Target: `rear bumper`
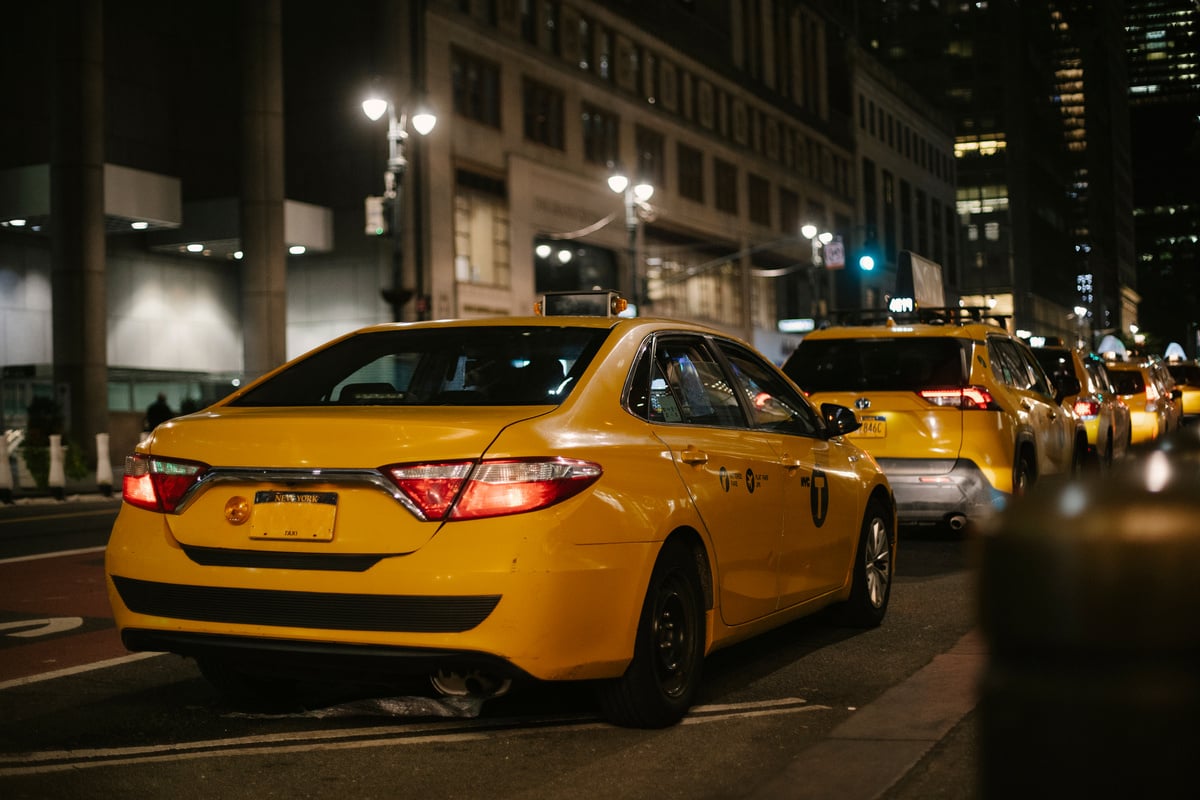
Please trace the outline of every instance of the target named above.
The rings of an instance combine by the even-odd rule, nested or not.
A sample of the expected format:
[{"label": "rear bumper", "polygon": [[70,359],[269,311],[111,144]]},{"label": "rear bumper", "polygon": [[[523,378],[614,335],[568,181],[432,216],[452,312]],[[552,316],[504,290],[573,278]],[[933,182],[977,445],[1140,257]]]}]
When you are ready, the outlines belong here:
[{"label": "rear bumper", "polygon": [[877,460],[887,476],[896,498],[899,524],[912,525],[948,523],[962,516],[975,520],[994,513],[1004,507],[1010,495],[994,488],[983,471],[972,461],[964,459],[889,459],[881,458]]},{"label": "rear bumper", "polygon": [[342,661],[348,673],[381,671],[393,674],[475,666],[494,674],[529,675],[540,680],[579,680],[620,676],[632,655],[634,633],[659,545],[655,541],[578,545],[562,532],[571,526],[519,515],[446,525],[419,551],[376,559],[340,561],[295,547],[232,552],[239,557],[214,563],[209,551],[184,548],[172,540],[160,514],[125,507],[111,535],[106,554],[107,587],[115,622],[128,649],[159,650],[260,664],[267,675],[298,664],[305,675],[315,666]]}]

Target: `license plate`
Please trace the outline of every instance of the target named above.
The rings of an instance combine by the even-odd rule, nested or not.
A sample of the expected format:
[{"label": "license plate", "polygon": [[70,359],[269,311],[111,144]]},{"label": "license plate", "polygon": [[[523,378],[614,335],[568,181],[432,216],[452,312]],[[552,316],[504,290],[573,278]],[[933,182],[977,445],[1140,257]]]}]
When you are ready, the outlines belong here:
[{"label": "license plate", "polygon": [[851,433],[851,436],[859,438],[885,438],[887,434],[886,431],[886,421],[885,417],[867,416],[858,418],[862,426],[859,429]]},{"label": "license plate", "polygon": [[337,505],[337,494],[332,492],[272,491],[260,491],[255,494],[253,511],[250,524],[250,538],[259,539],[309,541],[332,541]]}]

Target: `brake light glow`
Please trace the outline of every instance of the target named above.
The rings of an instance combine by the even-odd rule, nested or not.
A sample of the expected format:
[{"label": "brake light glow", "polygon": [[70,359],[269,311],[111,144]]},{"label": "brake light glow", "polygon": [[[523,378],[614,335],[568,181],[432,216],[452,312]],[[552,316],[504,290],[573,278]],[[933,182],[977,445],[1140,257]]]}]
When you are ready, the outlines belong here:
[{"label": "brake light glow", "polygon": [[985,388],[977,386],[937,388],[920,390],[918,394],[929,402],[939,406],[955,407],[964,410],[997,410],[998,406],[990,392]]},{"label": "brake light glow", "polygon": [[135,454],[126,458],[122,490],[123,500],[133,506],[161,513],[174,513],[187,492],[202,476],[209,467],[202,463]]},{"label": "brake light glow", "polygon": [[595,482],[602,474],[602,468],[596,463],[560,458],[544,459],[510,459],[475,462],[470,461],[415,465],[396,465],[383,470],[428,520],[463,520],[522,513],[548,507],[577,494]]},{"label": "brake light glow", "polygon": [[1077,415],[1086,419],[1097,417],[1100,412],[1100,404],[1094,400],[1080,398],[1075,401],[1074,406],[1074,410]]}]

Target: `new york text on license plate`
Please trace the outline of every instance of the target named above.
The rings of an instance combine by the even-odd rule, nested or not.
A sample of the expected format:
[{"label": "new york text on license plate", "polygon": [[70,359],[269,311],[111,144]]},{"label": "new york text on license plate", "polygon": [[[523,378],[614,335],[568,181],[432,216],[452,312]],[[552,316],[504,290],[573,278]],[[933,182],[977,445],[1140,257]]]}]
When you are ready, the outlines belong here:
[{"label": "new york text on license plate", "polygon": [[255,495],[250,527],[250,538],[262,539],[306,541],[332,541],[337,505],[337,492],[285,491],[257,491]]}]

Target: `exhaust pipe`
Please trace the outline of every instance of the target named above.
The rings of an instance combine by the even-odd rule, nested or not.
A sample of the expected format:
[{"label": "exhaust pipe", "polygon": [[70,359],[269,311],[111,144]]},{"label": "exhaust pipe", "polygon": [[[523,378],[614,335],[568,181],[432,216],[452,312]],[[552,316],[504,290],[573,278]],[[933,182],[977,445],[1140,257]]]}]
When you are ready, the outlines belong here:
[{"label": "exhaust pipe", "polygon": [[963,530],[966,526],[967,522],[966,516],[962,514],[953,514],[948,518],[948,522],[950,529],[956,532]]}]

